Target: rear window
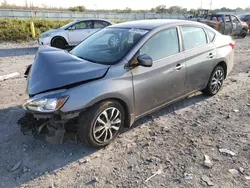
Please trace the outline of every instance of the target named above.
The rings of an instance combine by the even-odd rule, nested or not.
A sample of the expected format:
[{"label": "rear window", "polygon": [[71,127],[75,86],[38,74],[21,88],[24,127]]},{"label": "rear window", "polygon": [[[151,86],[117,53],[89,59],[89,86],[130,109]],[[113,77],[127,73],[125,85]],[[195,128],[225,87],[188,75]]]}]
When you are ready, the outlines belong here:
[{"label": "rear window", "polygon": [[189,26],[184,26],[182,27],[184,43],[185,50],[187,50],[195,48],[207,44],[207,39],[206,34],[203,29],[204,28]]},{"label": "rear window", "polygon": [[213,41],[215,37],[215,33],[212,31],[208,29],[206,29],[207,34],[209,39],[209,42],[212,42]]}]

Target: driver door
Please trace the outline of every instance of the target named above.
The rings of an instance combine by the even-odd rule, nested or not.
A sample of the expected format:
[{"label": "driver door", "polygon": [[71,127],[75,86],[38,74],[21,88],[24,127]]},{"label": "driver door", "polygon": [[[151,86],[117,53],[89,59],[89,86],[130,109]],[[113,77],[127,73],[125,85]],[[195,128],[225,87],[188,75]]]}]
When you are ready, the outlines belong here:
[{"label": "driver door", "polygon": [[[179,97],[184,95],[185,87],[185,79],[186,73],[185,58],[184,54],[180,52],[179,39],[178,33],[176,27],[161,31],[153,35],[143,46],[139,51],[139,55],[146,54],[150,56],[153,60],[153,67],[147,67],[137,66],[131,70],[133,77],[134,90],[135,102],[135,112],[137,117],[145,114],[156,109],[161,106]],[[136,57],[135,62],[136,64]]]},{"label": "driver door", "polygon": [[68,30],[69,31],[68,33],[69,43],[72,45],[76,45],[78,44],[90,35],[94,33],[96,31],[93,29],[93,25],[92,21],[81,21],[71,26]]}]

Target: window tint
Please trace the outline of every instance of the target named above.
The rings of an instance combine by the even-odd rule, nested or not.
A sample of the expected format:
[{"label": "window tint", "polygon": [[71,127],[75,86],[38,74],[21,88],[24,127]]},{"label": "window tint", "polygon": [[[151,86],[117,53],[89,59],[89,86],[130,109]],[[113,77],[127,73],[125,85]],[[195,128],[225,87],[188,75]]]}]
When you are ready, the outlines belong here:
[{"label": "window tint", "polygon": [[154,61],[173,55],[178,53],[179,51],[179,42],[178,38],[177,29],[176,28],[172,28],[164,31],[162,31],[156,34],[146,42],[140,50],[140,55],[145,54],[149,55],[153,60]]},{"label": "window tint", "polygon": [[110,25],[108,22],[102,21],[94,21],[94,28],[102,28],[106,27]]},{"label": "window tint", "polygon": [[232,15],[231,18],[233,23],[239,23],[239,21],[236,17]]},{"label": "window tint", "polygon": [[72,26],[70,27],[73,29],[88,29],[92,28],[92,25],[91,21],[82,21],[84,22],[79,22],[75,24]]},{"label": "window tint", "polygon": [[182,27],[184,43],[185,50],[188,50],[197,47],[205,45],[207,42],[206,34],[205,33],[203,29],[198,27],[184,27],[186,26]]},{"label": "window tint", "polygon": [[213,41],[215,37],[215,33],[212,31],[208,29],[206,29],[207,34],[210,42],[212,42]]}]

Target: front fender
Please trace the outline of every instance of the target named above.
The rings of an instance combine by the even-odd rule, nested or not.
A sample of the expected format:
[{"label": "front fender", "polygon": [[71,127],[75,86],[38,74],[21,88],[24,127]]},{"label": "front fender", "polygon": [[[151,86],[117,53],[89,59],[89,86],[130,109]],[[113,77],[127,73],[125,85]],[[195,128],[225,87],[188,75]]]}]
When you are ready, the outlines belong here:
[{"label": "front fender", "polygon": [[65,113],[78,110],[82,110],[87,108],[101,101],[111,99],[119,99],[125,103],[129,113],[132,117],[134,113],[134,102],[133,89],[132,76],[131,72],[124,69],[123,67],[119,66],[114,67],[112,66],[104,78],[87,83],[67,90],[64,94],[69,96],[69,98],[62,108],[59,110]]}]

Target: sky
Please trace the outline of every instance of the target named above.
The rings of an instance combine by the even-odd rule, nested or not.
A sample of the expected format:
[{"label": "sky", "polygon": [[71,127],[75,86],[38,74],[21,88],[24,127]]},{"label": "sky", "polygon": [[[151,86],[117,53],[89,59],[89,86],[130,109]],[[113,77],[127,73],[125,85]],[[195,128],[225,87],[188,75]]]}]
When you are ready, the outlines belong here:
[{"label": "sky", "polygon": [[[187,9],[194,8],[200,8],[202,3],[202,8],[210,8],[210,4],[211,0],[171,0],[173,1],[165,0],[26,0],[36,6],[40,6],[45,5],[51,7],[61,7],[65,8],[72,7],[80,5],[84,5],[88,9],[124,9],[127,7],[134,9],[150,9],[159,5],[165,5],[168,7],[177,5]],[[232,8],[236,8],[238,7],[245,8],[250,6],[250,0],[213,0],[212,7],[214,9],[223,7]],[[7,0],[8,3],[13,3],[17,5],[25,5],[25,0]],[[1,3],[5,0],[0,0]]]}]

